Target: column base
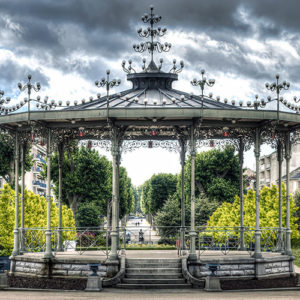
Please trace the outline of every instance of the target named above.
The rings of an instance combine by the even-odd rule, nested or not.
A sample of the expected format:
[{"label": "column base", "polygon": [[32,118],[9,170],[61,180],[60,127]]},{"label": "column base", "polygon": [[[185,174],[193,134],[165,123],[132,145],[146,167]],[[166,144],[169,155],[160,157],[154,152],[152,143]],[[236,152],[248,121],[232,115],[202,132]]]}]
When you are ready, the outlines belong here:
[{"label": "column base", "polygon": [[281,254],[285,255],[292,256],[293,256],[293,254],[291,250],[287,250]]},{"label": "column base", "polygon": [[189,253],[188,258],[189,261],[197,261],[197,255],[194,253]]},{"label": "column base", "polygon": [[220,281],[218,277],[212,276],[207,276],[205,279],[205,286],[204,290],[208,292],[217,292],[222,291],[220,284]]},{"label": "column base", "polygon": [[252,258],[258,259],[262,258],[262,253],[260,252],[256,253],[255,252],[252,256]]},{"label": "column base", "polygon": [[102,291],[102,281],[100,277],[98,276],[88,276],[87,285],[85,291],[87,291],[92,292],[90,291],[97,292]]},{"label": "column base", "polygon": [[54,257],[52,253],[45,253],[43,257],[45,259],[52,259]]},{"label": "column base", "polygon": [[46,230],[45,234],[46,246],[45,252],[43,257],[46,259],[52,259],[53,257],[52,251],[51,248],[52,248],[51,245],[51,230]]}]

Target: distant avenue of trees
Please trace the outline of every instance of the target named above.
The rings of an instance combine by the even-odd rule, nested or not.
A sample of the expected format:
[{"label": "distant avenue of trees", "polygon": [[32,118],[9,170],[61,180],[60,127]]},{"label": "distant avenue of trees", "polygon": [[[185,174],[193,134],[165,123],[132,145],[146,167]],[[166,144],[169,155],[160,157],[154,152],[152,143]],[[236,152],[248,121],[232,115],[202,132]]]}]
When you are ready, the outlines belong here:
[{"label": "distant avenue of trees", "polygon": [[[212,214],[222,203],[226,202],[230,203],[234,201],[234,197],[239,193],[239,162],[233,147],[226,147],[223,151],[216,149],[196,154],[195,163],[196,205],[196,225],[205,225]],[[176,175],[168,174],[158,174],[153,176],[140,187],[141,193],[141,209],[144,214],[151,214],[154,218],[156,226],[180,226],[181,222],[180,213],[181,183],[181,178],[180,174]],[[187,225],[190,221],[190,192],[191,162],[190,157],[188,157],[184,170],[185,186],[184,184],[185,194],[186,220]]]}]

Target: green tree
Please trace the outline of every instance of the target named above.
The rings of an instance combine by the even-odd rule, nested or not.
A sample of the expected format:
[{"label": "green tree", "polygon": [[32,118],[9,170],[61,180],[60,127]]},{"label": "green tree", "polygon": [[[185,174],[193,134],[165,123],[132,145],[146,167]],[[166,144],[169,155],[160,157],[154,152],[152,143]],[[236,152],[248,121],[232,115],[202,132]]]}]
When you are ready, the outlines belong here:
[{"label": "green tree", "polygon": [[139,214],[142,213],[141,202],[142,187],[141,186],[139,187],[133,187],[134,204],[134,212],[135,214]]},{"label": "green tree", "polygon": [[295,206],[298,208],[296,212],[295,211],[295,216],[297,219],[297,223],[299,227],[300,225],[300,191],[299,189],[295,192],[294,196]]},{"label": "green tree", "polygon": [[[0,191],[0,255],[8,255],[12,252],[14,241],[14,236],[15,208],[14,200],[15,194],[14,190],[7,184]],[[47,204],[46,200],[43,196],[37,195],[26,189],[25,188],[24,201],[24,205],[25,209],[24,214],[24,224],[25,228],[46,228],[47,220]],[[71,230],[63,235],[66,240],[67,239],[74,238],[75,223],[72,211],[63,204],[62,211],[62,223],[63,227],[67,227]],[[51,205],[51,227],[58,227],[58,208],[52,200]],[[30,231],[26,231],[26,241],[32,246],[38,241],[37,235],[40,231],[36,230],[34,238],[30,237]],[[44,244],[45,237],[41,235],[39,235],[40,244]],[[21,207],[19,205],[19,222],[20,220]]]},{"label": "green tree", "polygon": [[[64,157],[62,182],[63,200],[72,210],[75,216],[79,203],[92,202],[99,207],[102,213],[105,214],[107,207],[107,202],[111,197],[111,165],[105,156],[99,156],[98,151],[81,147],[80,149],[76,148],[65,152]],[[54,188],[54,192],[57,198],[58,196],[58,155],[56,152],[51,159],[51,177],[55,185]]]},{"label": "green tree", "polygon": [[160,208],[162,208],[164,203],[168,198],[169,196],[173,195],[176,191],[177,180],[177,176],[172,174],[167,174],[161,173],[156,175],[154,175],[147,181],[144,184],[142,190],[142,197],[144,213],[156,214]]},{"label": "green tree", "polygon": [[[107,215],[107,204],[112,198],[112,163],[104,156],[100,156],[96,150],[83,147],[79,148],[75,147],[70,148],[64,153],[63,172],[62,180],[63,200],[72,210],[76,218],[80,218],[80,213],[84,211],[82,209],[78,214],[77,210],[80,204],[92,203],[97,210],[98,215]],[[120,218],[134,210],[134,205],[133,188],[129,177],[125,168],[120,167],[119,171],[120,181]],[[58,196],[58,155],[56,152],[51,158],[51,177],[54,182],[54,192],[57,198]],[[99,219],[94,221],[99,223]],[[43,174],[45,175],[46,167]]]},{"label": "green tree", "polygon": [[[171,226],[174,228],[160,228],[164,236],[168,236],[171,231],[174,235],[177,231],[176,227],[181,226],[181,212],[180,201],[176,195],[172,195],[174,196],[170,196],[161,209],[160,209],[155,217],[155,224],[159,227]],[[200,194],[195,200],[195,226],[201,226],[206,224],[212,214],[215,212],[219,205],[218,201],[210,201],[204,194]],[[190,209],[190,205],[187,205],[185,213],[185,222],[186,226],[190,226],[190,216],[191,212]]]},{"label": "green tree", "polygon": [[125,215],[130,213],[134,211],[134,200],[133,187],[131,181],[131,180],[128,176],[126,169],[124,167],[120,167],[120,173],[119,171],[120,181],[120,211],[119,215],[122,219]]},{"label": "green tree", "polygon": [[[260,227],[278,227],[279,221],[278,212],[279,208],[278,199],[278,187],[273,184],[270,188],[265,186],[260,190]],[[208,221],[208,226],[232,227],[236,227],[240,226],[240,200],[237,195],[233,203],[224,202],[213,214]],[[256,212],[255,199],[255,191],[249,190],[244,198],[244,227],[255,227],[256,217],[255,210]],[[294,199],[291,197],[291,213],[290,224],[292,231],[292,239],[297,239],[299,236],[296,212],[298,208],[296,207]],[[283,225],[284,227],[286,223],[286,192],[285,185],[283,185],[282,195],[283,199],[283,207],[282,211]]]},{"label": "green tree", "polygon": [[[0,176],[5,179],[5,180],[8,184],[13,185],[14,181],[14,171],[15,167],[14,162],[14,157],[15,153],[14,146],[14,142],[12,137],[6,134],[0,134]],[[31,168],[33,163],[32,160],[32,156],[30,155],[30,151],[29,147],[26,148],[25,165],[25,171],[30,171]],[[19,168],[21,167],[21,163],[20,162]]]},{"label": "green tree", "polygon": [[[210,200],[214,200],[220,203],[224,202],[232,202],[234,198],[239,192],[239,162],[236,154],[235,156],[234,147],[226,147],[223,151],[216,149],[214,149],[196,154],[195,161],[195,184],[196,188],[195,193],[197,198],[203,192]],[[189,156],[185,168],[185,191],[186,199],[190,200],[191,173],[191,160]],[[177,186],[177,193],[179,196],[180,192],[181,181],[179,178]]]},{"label": "green tree", "polygon": [[100,218],[99,207],[97,207],[93,202],[91,203],[82,203],[80,204],[76,213],[76,225],[79,227],[99,227],[100,225]]},{"label": "green tree", "polygon": [[159,233],[162,239],[170,238],[174,238],[179,233],[181,217],[180,210],[180,204],[177,197],[173,195],[167,198],[162,207],[157,213],[155,217],[155,224],[157,225]]}]

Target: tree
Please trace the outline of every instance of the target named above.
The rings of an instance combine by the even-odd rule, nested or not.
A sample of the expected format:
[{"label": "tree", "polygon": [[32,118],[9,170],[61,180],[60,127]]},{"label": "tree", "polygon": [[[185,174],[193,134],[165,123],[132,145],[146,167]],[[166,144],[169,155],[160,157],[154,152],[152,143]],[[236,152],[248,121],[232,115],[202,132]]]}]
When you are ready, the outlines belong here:
[{"label": "tree", "polygon": [[76,213],[76,223],[77,227],[99,227],[100,223],[100,218],[99,207],[97,207],[93,202],[91,203],[82,203],[80,204]]},{"label": "tree", "polygon": [[162,239],[170,238],[174,238],[179,232],[181,221],[180,209],[180,205],[178,199],[174,194],[173,196],[169,196],[167,200],[164,203],[162,207],[157,213],[155,217],[155,222],[158,229],[160,235]]},{"label": "tree", "polygon": [[168,199],[169,196],[173,195],[176,191],[177,180],[177,176],[172,174],[168,174],[160,173],[161,174],[154,175],[147,181],[144,184],[142,190],[142,197],[144,213],[149,214],[147,213],[156,214],[159,209],[163,207],[164,202]]},{"label": "tree", "polygon": [[[157,213],[155,217],[155,224],[159,227],[161,227],[160,232],[165,236],[170,236],[171,233],[176,234],[181,223],[181,214],[180,201],[176,195],[172,195],[174,196],[170,196],[163,206]],[[195,225],[200,226],[205,225],[210,217],[215,211],[218,208],[219,204],[217,201],[210,201],[204,194],[200,194],[195,200]],[[190,208],[190,204],[186,208],[185,217],[186,215],[185,222],[186,226],[190,226],[190,217],[191,213]]]},{"label": "tree", "polygon": [[300,191],[299,189],[295,192],[294,196],[295,206],[298,208],[296,212],[295,211],[295,216],[297,219],[297,223],[300,228]]},{"label": "tree", "polygon": [[[265,186],[260,190],[260,227],[278,227],[279,221],[278,212],[279,208],[278,195],[278,187],[273,184],[270,188]],[[233,203],[225,202],[218,208],[210,218],[208,222],[208,226],[233,227],[240,227],[240,199],[237,195]],[[255,196],[256,192],[251,189],[247,193],[244,198],[244,227],[255,227],[256,215]],[[294,199],[291,197],[291,213],[290,224],[292,231],[292,239],[297,239],[299,236],[296,212],[298,208],[296,207]],[[286,191],[285,186],[283,183],[282,196],[282,214],[283,226],[286,226]]]},{"label": "tree", "polygon": [[[13,139],[10,135],[6,134],[0,134],[0,176],[5,179],[5,180],[8,184],[13,185],[14,179],[14,167],[15,169],[14,160],[15,152],[14,147],[14,143]],[[30,151],[29,147],[26,148],[25,163],[25,171],[30,171],[31,168],[33,163],[32,160],[32,156],[30,155]],[[19,168],[21,167],[21,163],[20,162]]]},{"label": "tree", "polygon": [[[76,218],[80,218],[80,213],[85,211],[76,212],[81,204],[92,203],[97,211],[98,215],[107,215],[107,204],[112,198],[112,163],[104,156],[100,156],[96,150],[83,147],[80,148],[74,147],[64,153],[63,172],[62,180],[63,200],[72,210]],[[119,167],[120,185],[120,218],[134,210],[133,190],[130,178],[128,176],[125,168]],[[58,155],[56,152],[51,158],[51,177],[54,182],[54,193],[58,198]],[[94,221],[99,223],[99,217]],[[83,222],[81,218],[81,224]]]},{"label": "tree", "polygon": [[141,186],[139,187],[133,187],[134,204],[134,213],[136,214],[140,214],[142,213],[141,202],[141,198],[142,190]]},{"label": "tree", "polygon": [[[197,198],[203,192],[210,200],[214,200],[220,203],[224,201],[228,202],[232,202],[234,198],[239,192],[239,162],[237,156],[235,155],[233,147],[226,147],[223,151],[216,149],[214,149],[196,154],[195,161],[195,184],[196,188],[195,193]],[[186,198],[190,200],[191,172],[191,159],[189,156],[185,168],[185,190]],[[177,193],[180,195],[181,180],[179,179],[177,187]]]},{"label": "tree", "polygon": [[[7,184],[0,191],[0,255],[10,255],[12,251],[14,243],[14,237],[15,207],[14,201],[15,193],[13,189]],[[40,238],[40,244],[44,244],[45,236],[41,235],[38,239],[37,235],[39,232],[38,228],[46,228],[47,220],[47,201],[43,196],[37,195],[26,189],[25,188],[24,199],[24,205],[25,209],[24,214],[24,224],[25,228],[36,228],[33,238],[30,235],[30,231],[26,231],[26,240],[32,246],[37,243]],[[62,211],[62,223],[63,227],[68,227],[69,231],[63,235],[66,240],[67,239],[74,238],[75,223],[72,211],[63,204]],[[51,205],[51,227],[58,227],[58,208],[52,200]],[[19,214],[21,213],[21,208],[19,205]],[[19,220],[21,219],[19,215]],[[35,229],[30,230],[34,231]]]},{"label": "tree", "polygon": [[131,181],[132,180],[128,177],[126,169],[124,167],[120,167],[120,173],[119,171],[120,181],[120,208],[119,217],[122,218],[127,214],[134,211],[134,202],[133,187]]},{"label": "tree", "polygon": [[[81,147],[80,149],[76,148],[70,151],[66,151],[64,154],[63,173],[62,179],[63,201],[65,203],[70,207],[75,215],[79,204],[86,202],[92,202],[100,208],[101,212],[106,213],[107,202],[111,197],[111,168],[110,163],[105,156],[99,156],[98,151]],[[51,159],[51,177],[55,185],[54,190],[56,197],[58,197],[58,155],[56,152]]]}]

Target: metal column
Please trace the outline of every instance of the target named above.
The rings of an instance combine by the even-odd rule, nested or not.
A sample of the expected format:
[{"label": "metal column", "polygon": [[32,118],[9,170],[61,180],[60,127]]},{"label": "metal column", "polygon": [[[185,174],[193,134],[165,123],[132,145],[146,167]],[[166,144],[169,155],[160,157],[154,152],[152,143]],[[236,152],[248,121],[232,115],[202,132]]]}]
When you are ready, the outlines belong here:
[{"label": "metal column", "polygon": [[260,177],[259,175],[260,169],[259,169],[260,149],[260,129],[256,127],[255,140],[255,148],[254,153],[255,151],[256,165],[256,216],[255,237],[255,250],[253,256],[255,258],[260,258],[262,257],[261,250],[261,232],[259,223],[260,211],[260,203],[259,186],[260,182],[259,181]]},{"label": "metal column", "polygon": [[58,146],[58,157],[59,177],[59,187],[58,206],[59,210],[58,235],[58,242],[57,251],[63,251],[63,246],[62,227],[62,172],[63,166],[64,152],[63,145],[61,142]]},{"label": "metal column", "polygon": [[46,190],[47,210],[47,227],[45,232],[46,246],[45,252],[44,254],[44,258],[52,258],[52,254],[51,235],[51,176],[50,178],[51,170],[51,131],[52,130],[48,129],[47,144],[47,186]]},{"label": "metal column", "polygon": [[190,142],[191,158],[191,220],[190,241],[190,247],[189,260],[197,260],[196,249],[195,244],[196,240],[195,223],[195,155],[196,157],[195,140],[194,125],[192,125],[191,128],[191,138]]},{"label": "metal column", "polygon": [[21,241],[20,250],[22,252],[26,251],[25,250],[25,231],[24,226],[25,226],[24,222],[24,218],[25,210],[24,203],[25,197],[24,193],[25,189],[25,169],[26,149],[26,144],[24,141],[21,148],[21,219],[20,238],[20,243]]},{"label": "metal column", "polygon": [[180,250],[185,250],[186,246],[185,248],[185,196],[184,185],[185,181],[184,176],[185,158],[186,150],[186,141],[184,138],[180,138],[179,141],[180,146],[181,150],[180,154],[181,170],[181,221],[180,240]]},{"label": "metal column", "polygon": [[290,256],[292,255],[291,244],[291,239],[290,218],[290,194],[289,190],[290,176],[290,166],[291,152],[291,148],[290,133],[288,132],[286,133],[285,144],[285,149],[286,169],[286,231],[285,250],[285,254]]},{"label": "metal column", "polygon": [[18,132],[16,132],[15,135],[15,218],[14,237],[14,248],[12,253],[13,257],[20,254],[19,241],[19,228],[18,230],[19,222],[19,200],[18,189],[19,183],[18,185],[19,175],[19,141]]},{"label": "metal column", "polygon": [[245,249],[244,240],[244,196],[243,192],[244,188],[243,183],[243,171],[244,151],[244,143],[241,137],[239,140],[239,157],[240,177],[240,223],[240,245],[239,250],[243,251],[247,249]]},{"label": "metal column", "polygon": [[278,244],[277,251],[280,252],[282,251],[283,241],[283,237],[282,218],[282,163],[283,159],[282,152],[282,145],[281,141],[278,141],[277,147],[277,151],[278,169],[278,181],[279,195],[278,193],[279,201],[279,212],[278,210],[279,216],[279,225],[278,223],[279,228]]}]

